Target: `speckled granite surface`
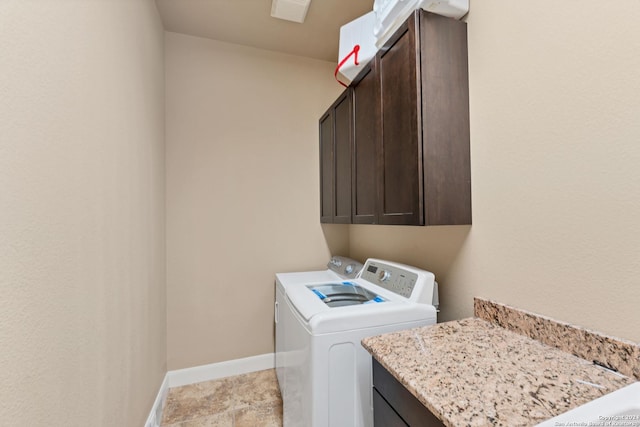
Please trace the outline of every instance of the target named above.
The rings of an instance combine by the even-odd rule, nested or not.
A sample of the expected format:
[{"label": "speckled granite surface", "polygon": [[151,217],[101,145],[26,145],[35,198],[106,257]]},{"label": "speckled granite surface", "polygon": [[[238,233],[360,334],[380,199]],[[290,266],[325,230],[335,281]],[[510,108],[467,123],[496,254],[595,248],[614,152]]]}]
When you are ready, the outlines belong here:
[{"label": "speckled granite surface", "polygon": [[612,368],[623,374],[640,380],[640,345],[632,342],[605,335],[577,326],[495,302],[480,298],[474,298],[474,315],[510,330],[573,354],[581,358],[591,361],[597,361],[605,366]]},{"label": "speckled granite surface", "polygon": [[633,379],[607,371],[587,361],[479,318],[471,318],[367,338],[362,341],[363,345],[382,365],[447,426],[531,426],[631,383]]}]

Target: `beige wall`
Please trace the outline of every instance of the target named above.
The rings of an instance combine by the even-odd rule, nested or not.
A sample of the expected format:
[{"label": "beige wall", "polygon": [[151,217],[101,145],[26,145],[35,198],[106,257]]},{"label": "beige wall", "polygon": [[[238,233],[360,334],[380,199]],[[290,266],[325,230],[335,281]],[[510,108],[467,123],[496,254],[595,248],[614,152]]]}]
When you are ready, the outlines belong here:
[{"label": "beige wall", "polygon": [[624,0],[611,7],[593,2],[576,2],[487,0],[472,3],[468,18],[469,44],[473,219],[472,227],[412,228],[402,227],[354,226],[350,228],[351,255],[359,257],[381,256],[413,263],[436,272],[441,285],[442,320],[472,315],[472,296],[482,296],[640,342],[640,80],[640,32],[636,29],[640,18],[640,2]]},{"label": "beige wall", "polygon": [[273,352],[274,273],[323,267],[331,252],[348,253],[348,231],[347,226],[322,228],[319,223],[318,118],[341,90],[333,80],[333,64],[172,33],[166,33],[167,157],[167,197],[168,365],[170,370]]},{"label": "beige wall", "polygon": [[15,426],[141,426],[145,421],[166,370],[164,246],[163,33],[153,1],[57,1],[3,0],[0,4],[0,196],[0,362],[0,424]]}]

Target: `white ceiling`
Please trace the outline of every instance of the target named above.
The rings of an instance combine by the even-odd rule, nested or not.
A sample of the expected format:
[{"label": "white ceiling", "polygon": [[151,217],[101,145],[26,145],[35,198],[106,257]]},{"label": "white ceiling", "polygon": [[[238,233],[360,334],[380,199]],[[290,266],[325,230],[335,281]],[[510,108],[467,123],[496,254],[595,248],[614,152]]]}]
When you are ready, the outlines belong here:
[{"label": "white ceiling", "polygon": [[155,0],[166,31],[176,32],[301,56],[336,62],[338,54],[339,30],[342,25],[372,10],[373,0],[312,0],[304,23],[300,24],[270,17],[271,0]]}]

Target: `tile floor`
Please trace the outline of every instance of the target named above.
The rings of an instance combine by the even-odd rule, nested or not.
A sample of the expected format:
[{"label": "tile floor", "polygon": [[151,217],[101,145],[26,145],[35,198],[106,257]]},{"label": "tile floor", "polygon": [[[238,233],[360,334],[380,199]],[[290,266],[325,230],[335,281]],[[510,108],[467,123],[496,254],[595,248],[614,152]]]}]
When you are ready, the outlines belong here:
[{"label": "tile floor", "polygon": [[282,402],[274,369],[270,369],[246,374],[169,389],[165,406],[163,412],[161,427],[282,427]]}]

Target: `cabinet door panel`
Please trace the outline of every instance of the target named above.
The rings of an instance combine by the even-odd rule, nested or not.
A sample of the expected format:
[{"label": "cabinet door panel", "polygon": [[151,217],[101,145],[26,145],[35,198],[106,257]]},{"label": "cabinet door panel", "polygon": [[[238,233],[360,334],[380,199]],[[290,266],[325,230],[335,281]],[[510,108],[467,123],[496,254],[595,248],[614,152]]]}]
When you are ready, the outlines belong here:
[{"label": "cabinet door panel", "polygon": [[386,401],[380,395],[374,387],[373,392],[374,420],[374,427],[407,427],[407,425],[404,421]]},{"label": "cabinet door panel", "polygon": [[334,203],[334,223],[351,223],[351,162],[352,120],[351,97],[350,91],[345,91],[335,105],[334,110],[335,142],[334,140],[335,154],[334,158],[335,166],[335,177],[334,190],[335,194]]},{"label": "cabinet door panel", "polygon": [[377,78],[374,68],[375,64],[370,64],[353,87],[354,130],[353,173],[353,182],[352,186],[353,192],[352,201],[353,223],[372,224],[378,222],[376,213],[377,201],[377,187],[376,179],[378,167],[376,153],[379,135],[379,94]]},{"label": "cabinet door panel", "polygon": [[421,128],[421,117],[418,113],[421,107],[418,82],[419,68],[416,52],[415,20],[410,18],[388,43],[378,57],[379,63],[382,135],[380,149],[382,166],[379,181],[379,192],[381,217],[380,222],[384,224],[423,224],[422,203],[422,172]]},{"label": "cabinet door panel", "polygon": [[333,115],[330,109],[320,120],[320,170],[321,174],[320,181],[321,222],[325,223],[329,223],[333,222],[333,212],[334,206],[333,202],[334,196],[334,176],[333,172],[334,168],[333,154],[334,150],[333,125]]},{"label": "cabinet door panel", "polygon": [[401,418],[408,426],[415,427],[444,427],[444,423],[441,421],[432,413],[414,396],[383,367],[377,360],[372,359],[373,379],[373,384],[374,388],[386,402]]}]

